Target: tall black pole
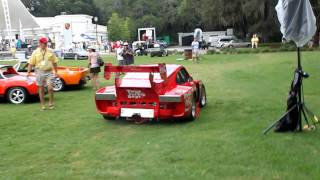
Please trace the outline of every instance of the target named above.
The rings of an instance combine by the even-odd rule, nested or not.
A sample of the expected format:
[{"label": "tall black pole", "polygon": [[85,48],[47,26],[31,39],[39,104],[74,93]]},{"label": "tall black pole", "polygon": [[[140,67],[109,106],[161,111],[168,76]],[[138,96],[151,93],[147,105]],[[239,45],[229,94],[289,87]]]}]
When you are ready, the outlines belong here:
[{"label": "tall black pole", "polygon": [[98,24],[97,23],[99,22],[96,22],[96,34],[97,46],[99,42],[98,39],[98,30],[97,27],[98,29]]},{"label": "tall black pole", "polygon": [[297,49],[298,63],[298,69],[301,70],[302,70],[301,59],[301,50],[299,46]]},{"label": "tall black pole", "polygon": [[[301,83],[300,81],[301,84],[298,90],[298,113],[299,111],[298,115],[299,131],[302,131],[302,110],[303,106],[302,97],[302,88],[301,90],[302,84],[302,78],[300,79]],[[297,48],[298,64],[298,69],[296,69],[300,72],[298,73],[303,73],[302,69],[301,58],[301,54],[300,47]]]}]

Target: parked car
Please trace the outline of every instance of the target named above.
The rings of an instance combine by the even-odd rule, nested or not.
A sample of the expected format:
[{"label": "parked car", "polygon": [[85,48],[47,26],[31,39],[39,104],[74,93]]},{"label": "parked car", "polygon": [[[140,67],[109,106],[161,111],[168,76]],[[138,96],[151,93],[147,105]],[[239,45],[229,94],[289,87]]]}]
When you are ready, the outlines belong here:
[{"label": "parked car", "polygon": [[38,88],[34,77],[31,77],[27,78],[27,77],[16,72],[16,70],[12,67],[14,66],[6,65],[0,65],[0,97],[5,97],[8,101],[9,102],[15,104],[20,104],[26,102],[30,96],[34,96],[38,95]]},{"label": "parked car", "polygon": [[[219,47],[219,40],[222,39],[231,39],[235,38],[234,36],[218,35],[212,35],[209,37],[209,41],[208,45],[209,43],[211,47]],[[220,46],[221,48],[221,45]]]},{"label": "parked car", "polygon": [[[111,77],[110,73],[115,72],[116,73],[114,86],[107,86],[97,91],[95,96],[96,106],[99,113],[106,119],[123,118],[127,120],[133,120],[137,122],[153,120],[184,119],[192,120],[196,119],[199,115],[201,108],[206,106],[207,100],[205,86],[201,80],[194,80],[191,75],[187,72],[186,68],[180,65],[168,65],[164,64],[152,65],[128,66],[113,66],[109,64],[105,66],[105,78],[108,79]],[[122,73],[126,73],[122,79],[120,79]]]},{"label": "parked car", "polygon": [[166,48],[168,47],[168,43],[165,41],[161,40],[157,40],[157,44],[158,44],[163,47]]},{"label": "parked car", "polygon": [[154,48],[150,48],[148,49],[147,50],[150,55],[150,57],[156,57],[154,56],[161,57],[168,56],[168,51],[163,47],[158,47]]},{"label": "parked car", "polygon": [[73,50],[72,49],[68,51],[63,53],[62,58],[65,59],[83,60],[88,59],[88,52],[82,49],[79,49]]},{"label": "parked car", "polygon": [[[88,72],[88,68],[76,67],[66,67],[58,66],[58,70],[57,75],[58,77],[53,80],[53,87],[54,91],[62,91],[67,86],[73,86],[77,85],[80,86],[84,86],[89,78]],[[21,61],[14,65],[14,69],[20,74],[22,75],[26,75],[27,71],[28,63],[27,61]]]},{"label": "parked car", "polygon": [[251,43],[250,42],[246,42],[242,40],[233,38],[221,38],[223,39],[219,39],[216,45],[217,48],[240,48],[251,47]]}]

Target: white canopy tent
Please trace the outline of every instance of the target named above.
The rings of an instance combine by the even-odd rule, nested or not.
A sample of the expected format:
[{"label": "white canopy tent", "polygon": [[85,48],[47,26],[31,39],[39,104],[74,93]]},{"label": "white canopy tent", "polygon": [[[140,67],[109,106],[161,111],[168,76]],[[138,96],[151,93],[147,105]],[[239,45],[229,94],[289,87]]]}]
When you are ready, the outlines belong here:
[{"label": "white canopy tent", "polygon": [[38,28],[39,26],[35,20],[34,16],[31,14],[20,0],[0,0],[0,33],[2,37],[14,37],[15,34],[12,33],[12,31],[18,31],[23,28],[24,29],[31,29]]}]

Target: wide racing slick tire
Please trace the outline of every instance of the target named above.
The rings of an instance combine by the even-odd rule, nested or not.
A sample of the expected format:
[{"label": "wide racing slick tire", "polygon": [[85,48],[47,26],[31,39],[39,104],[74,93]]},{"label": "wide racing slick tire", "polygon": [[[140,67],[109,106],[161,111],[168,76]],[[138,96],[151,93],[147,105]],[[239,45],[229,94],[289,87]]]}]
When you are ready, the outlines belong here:
[{"label": "wide racing slick tire", "polygon": [[206,106],[207,105],[207,101],[206,90],[204,85],[201,85],[201,87],[199,97],[199,103],[201,108]]},{"label": "wide racing slick tire", "polygon": [[12,87],[14,88],[10,88],[7,92],[6,97],[7,95],[7,99],[10,103],[15,104],[20,104],[25,103],[28,97],[28,94],[24,88],[18,87]]},{"label": "wide racing slick tire", "polygon": [[192,121],[196,119],[196,113],[197,107],[196,98],[195,94],[192,99],[191,110],[189,113],[189,114],[186,120],[188,121]]},{"label": "wide racing slick tire", "polygon": [[53,89],[54,92],[58,92],[64,90],[65,88],[65,83],[61,78],[57,77],[56,77],[52,79],[52,83]]},{"label": "wide racing slick tire", "polygon": [[114,117],[109,116],[105,115],[102,117],[106,120],[111,121],[113,121],[117,119]]}]

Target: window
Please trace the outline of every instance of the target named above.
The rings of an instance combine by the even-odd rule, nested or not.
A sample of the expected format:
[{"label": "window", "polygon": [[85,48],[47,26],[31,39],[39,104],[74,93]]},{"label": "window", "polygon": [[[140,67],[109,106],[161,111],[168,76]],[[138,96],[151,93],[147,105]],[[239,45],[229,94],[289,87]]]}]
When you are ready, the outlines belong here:
[{"label": "window", "polygon": [[178,74],[177,72],[176,83],[179,85],[183,84],[183,78],[181,76],[180,71]]},{"label": "window", "polygon": [[220,42],[227,42],[231,41],[231,39],[220,39]]},{"label": "window", "polygon": [[182,85],[180,84],[184,84],[188,82],[189,82],[190,77],[187,71],[186,71],[184,68],[180,70],[177,75],[177,84]]},{"label": "window", "polygon": [[[19,72],[27,72],[28,68],[28,63],[21,63],[18,69],[16,70]],[[32,69],[32,71],[33,71],[33,70]]]}]

